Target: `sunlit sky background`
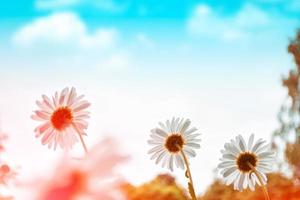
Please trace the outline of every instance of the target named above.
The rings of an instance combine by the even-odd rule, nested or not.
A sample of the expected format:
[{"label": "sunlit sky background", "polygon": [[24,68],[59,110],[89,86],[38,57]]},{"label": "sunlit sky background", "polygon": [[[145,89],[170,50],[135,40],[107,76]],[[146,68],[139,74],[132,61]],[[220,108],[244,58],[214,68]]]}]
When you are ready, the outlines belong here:
[{"label": "sunlit sky background", "polygon": [[[280,80],[293,66],[293,59],[287,54],[286,47],[300,25],[300,0],[254,0],[250,1],[224,0],[213,1],[173,0],[156,1],[144,0],[137,1],[121,0],[19,0],[17,1],[1,1],[0,6],[0,101],[1,129],[10,135],[7,154],[10,160],[21,167],[19,176],[24,180],[50,172],[53,167],[53,163],[62,153],[61,149],[55,152],[47,149],[34,136],[33,129],[37,124],[29,118],[36,106],[35,102],[43,94],[51,95],[67,86],[74,86],[92,103],[90,125],[86,142],[90,146],[106,136],[111,136],[118,139],[123,152],[130,155],[132,159],[126,166],[120,168],[121,174],[132,183],[137,184],[150,180],[158,173],[167,172],[149,160],[147,141],[150,129],[156,126],[158,122],[175,116],[191,118],[192,122],[201,132],[203,141],[197,157],[191,160],[191,164],[197,191],[202,193],[216,176],[213,171],[217,164],[223,144],[239,133],[247,137],[252,133],[267,140],[277,127],[276,115],[280,105],[286,96],[286,92],[281,86]],[[173,173],[183,186],[186,182],[181,170],[177,170]],[[74,147],[73,155],[78,155],[82,150],[79,144]]]}]

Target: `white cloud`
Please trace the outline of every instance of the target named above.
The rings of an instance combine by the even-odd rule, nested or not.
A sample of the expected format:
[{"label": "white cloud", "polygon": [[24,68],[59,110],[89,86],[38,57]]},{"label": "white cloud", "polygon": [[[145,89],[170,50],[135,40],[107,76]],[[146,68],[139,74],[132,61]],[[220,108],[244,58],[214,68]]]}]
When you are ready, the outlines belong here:
[{"label": "white cloud", "polygon": [[237,25],[238,27],[245,28],[249,27],[250,28],[260,26],[264,26],[269,24],[271,20],[269,15],[264,11],[250,4],[246,4],[237,14],[238,15],[234,16],[233,23]]},{"label": "white cloud", "polygon": [[150,48],[154,48],[155,44],[153,41],[154,40],[151,40],[147,34],[143,33],[138,33],[136,36],[137,42],[144,47]]},{"label": "white cloud", "polygon": [[232,16],[225,17],[220,14],[207,5],[203,4],[199,4],[196,8],[192,16],[188,21],[188,29],[191,34],[211,37],[218,38],[222,40],[231,40],[242,39],[246,38],[255,30],[264,26],[269,25],[271,20],[269,15],[262,10],[250,4],[245,4],[239,12]]},{"label": "white cloud", "polygon": [[111,71],[126,70],[132,65],[129,52],[121,45],[119,32],[114,28],[106,28],[101,27],[97,28],[93,31],[89,31],[87,25],[75,14],[71,12],[64,12],[60,13],[56,13],[49,16],[38,18],[27,24],[19,28],[12,37],[12,42],[16,50],[21,50],[23,56],[32,61],[32,65],[42,65],[45,67],[49,66],[58,69],[68,68],[72,67],[85,68],[98,71],[98,70],[107,72]]},{"label": "white cloud", "polygon": [[39,10],[53,10],[67,8],[72,7],[85,6],[89,6],[100,9],[101,10],[115,12],[119,12],[123,11],[127,8],[128,4],[123,2],[124,3],[119,4],[115,2],[113,1],[115,0],[37,0],[35,3],[35,7]]},{"label": "white cloud", "polygon": [[71,47],[84,48],[100,48],[102,49],[109,48],[115,45],[117,38],[117,32],[115,29],[107,28],[101,28],[97,29],[94,33],[89,33],[85,24],[81,20],[78,16],[70,12],[66,12],[62,13],[58,13],[48,16],[39,18],[30,23],[27,24],[22,27],[14,34],[13,39],[13,43],[18,46],[29,47],[42,45],[50,46],[54,45],[57,46],[66,46],[71,45]]},{"label": "white cloud", "polygon": [[105,70],[114,71],[118,71],[125,70],[129,67],[132,62],[128,53],[122,53],[118,52],[120,53],[114,53],[108,56],[107,59],[99,61],[98,68],[105,71]]}]

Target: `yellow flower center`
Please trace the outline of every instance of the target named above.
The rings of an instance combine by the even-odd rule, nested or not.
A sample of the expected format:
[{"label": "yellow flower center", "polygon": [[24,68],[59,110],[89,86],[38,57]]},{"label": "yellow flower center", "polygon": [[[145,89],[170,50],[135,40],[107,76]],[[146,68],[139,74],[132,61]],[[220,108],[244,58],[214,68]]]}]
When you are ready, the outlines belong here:
[{"label": "yellow flower center", "polygon": [[181,134],[171,134],[171,136],[170,134],[166,140],[165,145],[165,146],[168,150],[169,152],[173,153],[177,153],[182,150],[184,144],[184,140]]}]

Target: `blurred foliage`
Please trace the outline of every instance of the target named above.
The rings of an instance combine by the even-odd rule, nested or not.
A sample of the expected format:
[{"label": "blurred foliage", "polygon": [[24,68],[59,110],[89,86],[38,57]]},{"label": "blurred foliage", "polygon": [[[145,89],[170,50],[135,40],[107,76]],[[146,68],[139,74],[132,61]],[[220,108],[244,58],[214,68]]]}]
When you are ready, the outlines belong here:
[{"label": "blurred foliage", "polygon": [[290,42],[287,49],[292,56],[294,60],[295,64],[294,69],[290,70],[289,75],[282,79],[282,84],[287,90],[287,96],[286,100],[282,105],[279,113],[278,114],[278,119],[280,124],[280,128],[275,131],[273,137],[273,147],[278,153],[278,157],[281,162],[279,162],[279,166],[283,172],[287,170],[282,168],[285,164],[286,160],[292,170],[295,180],[300,181],[300,163],[299,159],[300,153],[300,84],[299,80],[300,76],[300,29],[295,38],[292,40]]},{"label": "blurred foliage", "polygon": [[[255,192],[248,190],[241,192],[233,190],[231,186],[227,186],[217,180],[212,184],[206,192],[199,200],[265,200],[264,195],[262,190],[258,185]],[[271,200],[293,200],[300,199],[300,185],[296,184],[291,180],[278,173],[273,173],[268,176],[268,183],[267,187]]]},{"label": "blurred foliage", "polygon": [[188,200],[187,194],[182,187],[178,186],[175,181],[175,180],[176,179],[169,175],[165,174],[161,175],[159,175],[153,180],[140,186],[136,187],[128,183],[123,185],[122,188],[126,196],[129,200]]},{"label": "blurred foliage", "polygon": [[[187,192],[181,187],[176,184],[175,180],[172,176],[168,175],[159,175],[153,180],[140,186],[136,187],[130,184],[123,184],[122,188],[128,200],[190,200],[187,196]],[[207,190],[203,195],[198,198],[200,200],[264,200],[264,195],[261,188],[258,185],[255,192],[248,190],[241,192],[233,190],[231,186],[227,186],[217,179]],[[269,181],[267,187],[271,200],[300,200],[300,185],[296,183],[291,179],[285,177],[279,173],[273,173],[268,176]]]},{"label": "blurred foliage", "polygon": [[286,101],[282,105],[280,111],[278,115],[278,119],[280,123],[280,128],[275,132],[275,136],[280,136],[283,138],[287,138],[290,134],[294,134],[299,135],[300,125],[300,86],[299,82],[300,74],[300,29],[295,37],[296,38],[292,40],[288,46],[288,51],[293,57],[296,65],[294,69],[290,70],[289,75],[282,79],[282,85],[287,89],[288,95]]},{"label": "blurred foliage", "polygon": [[295,181],[300,181],[300,158],[300,141],[299,139],[294,142],[296,143],[287,143],[285,151],[285,156],[287,161],[290,165],[293,171],[293,176],[294,174]]}]

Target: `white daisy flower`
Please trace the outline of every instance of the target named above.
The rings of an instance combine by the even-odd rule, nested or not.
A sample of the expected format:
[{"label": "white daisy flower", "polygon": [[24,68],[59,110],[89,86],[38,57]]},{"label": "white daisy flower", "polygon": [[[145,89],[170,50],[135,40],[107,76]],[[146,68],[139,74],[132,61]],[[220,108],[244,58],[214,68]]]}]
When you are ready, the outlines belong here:
[{"label": "white daisy flower", "polygon": [[190,128],[191,121],[189,119],[177,118],[173,118],[171,121],[167,120],[165,124],[159,122],[160,128],[155,128],[151,130],[151,139],[147,141],[149,144],[155,146],[149,150],[147,154],[152,154],[151,159],[156,159],[156,164],[162,162],[162,167],[166,167],[173,171],[174,162],[177,167],[184,169],[185,165],[184,156],[187,155],[187,157],[195,157],[196,155],[195,148],[200,148],[199,142],[202,140],[196,138],[201,134],[195,132],[198,130],[194,127]]},{"label": "white daisy flower", "polygon": [[252,133],[247,144],[241,135],[237,136],[235,140],[231,140],[231,142],[224,145],[225,149],[221,151],[222,155],[221,162],[218,166],[218,169],[220,169],[223,176],[227,185],[233,184],[235,190],[241,191],[249,187],[253,192],[255,189],[255,184],[262,186],[266,185],[267,181],[266,173],[272,172],[272,166],[275,159],[275,153],[270,150],[270,145],[265,143],[267,142],[261,139],[254,143],[254,136]]}]

